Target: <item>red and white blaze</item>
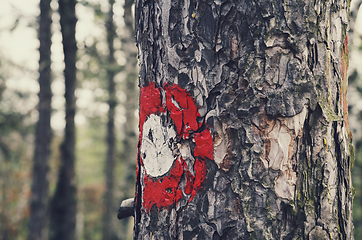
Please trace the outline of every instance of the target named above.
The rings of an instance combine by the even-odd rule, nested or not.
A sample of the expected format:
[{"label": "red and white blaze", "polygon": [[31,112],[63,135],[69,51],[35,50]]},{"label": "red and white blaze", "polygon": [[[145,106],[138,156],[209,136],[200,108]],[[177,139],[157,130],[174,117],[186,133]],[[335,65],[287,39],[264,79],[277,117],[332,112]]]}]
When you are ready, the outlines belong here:
[{"label": "red and white blaze", "polygon": [[138,171],[142,171],[140,181],[144,182],[142,190],[142,205],[147,212],[154,206],[161,208],[167,208],[178,203],[179,200],[183,199],[190,201],[195,197],[197,192],[202,188],[207,173],[206,164],[207,159],[213,160],[213,140],[209,128],[201,118],[194,99],[187,91],[181,88],[176,84],[166,84],[162,87],[156,87],[154,83],[149,83],[141,88],[140,100],[140,132],[139,159]]}]

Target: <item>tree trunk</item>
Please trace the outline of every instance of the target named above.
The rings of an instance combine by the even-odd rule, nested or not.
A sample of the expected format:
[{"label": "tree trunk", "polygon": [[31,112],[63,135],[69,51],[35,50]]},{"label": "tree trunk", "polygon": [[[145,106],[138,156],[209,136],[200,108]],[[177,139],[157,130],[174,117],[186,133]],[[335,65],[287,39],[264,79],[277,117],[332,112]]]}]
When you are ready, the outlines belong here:
[{"label": "tree trunk", "polygon": [[28,240],[43,240],[47,239],[48,202],[49,198],[49,182],[48,178],[50,153],[52,134],[50,122],[51,118],[51,101],[52,97],[51,84],[51,39],[52,11],[50,5],[51,0],[40,0],[40,12],[38,36],[40,44],[39,51],[40,56],[39,61],[39,98],[38,109],[39,117],[36,128],[35,143],[35,149],[33,161],[32,184],[32,194],[30,206],[29,229]]},{"label": "tree trunk", "polygon": [[[135,113],[138,107],[138,97],[137,78],[138,74],[137,67],[137,50],[135,42],[134,19],[132,9],[134,6],[134,0],[126,0],[124,4],[124,20],[125,24],[124,33],[122,36],[122,50],[124,53],[127,60],[124,71],[126,75],[124,89],[126,96],[126,101],[124,105],[126,111],[125,115],[126,117],[126,121],[124,125],[124,137],[123,146],[124,148],[122,156],[122,164],[124,166],[124,173],[122,179],[122,198],[124,199],[134,196],[134,189],[135,177],[134,170],[136,169],[137,155],[137,136],[136,132],[137,124]],[[132,219],[127,218],[121,220],[122,228],[124,235],[122,239],[129,239],[128,236],[132,236],[132,232],[130,230],[130,223]]]},{"label": "tree trunk", "polygon": [[349,130],[346,95],[348,59],[348,24],[349,1],[340,0],[332,1],[265,1],[226,0],[220,1],[138,1],[136,3],[136,41],[138,45],[140,65],[140,129],[134,239],[353,239],[351,167],[353,160],[353,149]]},{"label": "tree trunk", "polygon": [[108,102],[109,108],[108,114],[107,133],[107,153],[105,165],[106,189],[104,200],[103,230],[103,240],[110,240],[115,239],[115,233],[113,228],[113,224],[115,217],[114,211],[115,207],[114,202],[114,190],[115,156],[115,120],[115,112],[117,104],[116,89],[116,85],[114,80],[116,63],[114,55],[115,53],[114,44],[114,40],[116,35],[114,22],[113,19],[113,8],[115,1],[113,0],[109,0],[109,10],[108,17],[106,21],[107,41],[109,53],[108,54],[108,66],[107,70],[108,90],[109,98]]},{"label": "tree trunk", "polygon": [[[137,152],[137,136],[135,131],[137,126],[137,120],[136,122],[135,112],[138,108],[137,104],[138,100],[137,77],[137,49],[135,43],[134,21],[133,17],[132,8],[134,1],[132,0],[126,0],[124,7],[124,17],[125,25],[124,34],[122,38],[122,50],[125,54],[127,61],[125,66],[126,80],[125,92],[127,97],[125,104],[126,114],[126,120],[124,128],[125,132],[124,149],[124,159],[128,169],[135,169],[136,164]],[[133,172],[126,170],[126,182],[131,183],[129,182],[135,183],[135,176]],[[127,198],[130,194],[134,194],[134,189],[126,193]]]},{"label": "tree trunk", "polygon": [[77,19],[75,13],[76,0],[59,0],[59,6],[60,22],[63,41],[63,47],[65,67],[64,71],[65,85],[65,99],[66,103],[65,110],[65,117],[66,123],[63,142],[61,146],[61,164],[55,192],[51,205],[51,231],[50,240],[75,240],[76,212],[76,197],[75,160],[75,125],[74,120],[76,109],[75,89],[76,87],[76,58],[77,48],[75,36],[75,30]]}]

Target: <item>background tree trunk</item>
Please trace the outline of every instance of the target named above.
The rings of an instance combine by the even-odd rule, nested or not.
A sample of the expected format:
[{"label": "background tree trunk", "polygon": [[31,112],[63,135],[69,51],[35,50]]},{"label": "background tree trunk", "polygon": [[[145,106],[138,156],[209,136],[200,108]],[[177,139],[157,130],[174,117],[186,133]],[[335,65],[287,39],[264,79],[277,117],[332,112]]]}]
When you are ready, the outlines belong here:
[{"label": "background tree trunk", "polygon": [[116,72],[116,63],[114,55],[115,51],[114,46],[114,40],[116,35],[114,22],[113,19],[113,9],[115,2],[114,0],[109,0],[109,9],[108,16],[106,22],[107,39],[108,51],[108,66],[107,70],[108,90],[109,98],[108,102],[109,108],[108,114],[107,133],[107,153],[105,165],[106,191],[104,197],[104,204],[103,227],[103,240],[111,240],[116,238],[115,231],[114,233],[113,225],[115,217],[114,211],[115,207],[114,200],[114,193],[115,161],[115,155],[116,151],[115,146],[115,112],[117,104],[116,89],[116,85],[114,79]]},{"label": "background tree trunk", "polygon": [[348,23],[349,1],[340,0],[334,1],[203,1],[138,1],[136,3],[136,35],[140,64],[140,131],[135,219],[135,239],[353,239],[352,210],[352,189],[350,171],[353,160],[353,150],[348,124],[348,110],[346,98],[348,59]]},{"label": "background tree trunk", "polygon": [[362,13],[361,12],[360,8],[362,1],[360,0],[351,1],[350,17],[349,44],[350,55],[349,58],[351,64],[349,70],[348,95],[348,99],[350,122],[351,130],[353,134],[353,142],[355,150],[355,161],[353,165],[352,177],[353,184],[355,189],[353,205],[353,222],[355,227],[354,232],[355,239],[362,239],[362,210],[361,212],[362,204],[362,187],[361,183],[362,170],[362,166],[361,162],[362,158],[362,127],[361,110],[357,107],[361,105],[362,94],[361,79],[360,56],[361,58],[361,44],[360,40],[361,38],[360,23],[357,19],[357,15]]},{"label": "background tree trunk", "polygon": [[[126,0],[124,4],[124,20],[125,24],[124,33],[122,36],[122,50],[124,53],[127,60],[124,71],[126,75],[124,89],[126,96],[126,102],[124,103],[126,120],[124,127],[124,136],[123,146],[124,148],[122,156],[123,161],[121,165],[125,166],[122,181],[122,200],[134,196],[134,189],[135,177],[134,170],[136,169],[137,155],[137,140],[138,138],[136,133],[137,125],[137,120],[135,116],[135,113],[138,107],[138,94],[137,78],[138,74],[137,63],[137,49],[135,43],[135,39],[134,20],[132,8],[134,7],[134,0]],[[121,220],[122,227],[124,235],[123,239],[128,239],[132,234],[130,223],[134,219],[128,218]]]},{"label": "background tree trunk", "polygon": [[[137,100],[138,100],[137,75],[137,49],[135,43],[135,39],[134,22],[132,8],[134,1],[132,0],[125,0],[124,10],[125,32],[122,38],[122,49],[126,56],[127,62],[125,66],[126,80],[125,91],[127,98],[125,103],[126,113],[126,120],[124,128],[126,137],[124,141],[124,158],[128,167],[126,169],[135,169],[136,164],[137,150],[137,136],[135,132],[137,127],[135,113],[138,107]],[[135,176],[131,172],[127,170],[126,175],[126,181],[135,183]],[[128,191],[127,195],[131,193],[134,194],[134,189],[130,190],[132,191]]]},{"label": "background tree trunk", "polygon": [[75,36],[75,30],[77,19],[75,13],[76,0],[59,0],[59,6],[60,22],[63,41],[63,47],[65,67],[64,71],[65,85],[65,99],[66,103],[65,110],[65,117],[66,123],[63,142],[61,146],[61,164],[57,183],[55,193],[52,200],[51,207],[51,226],[50,239],[55,240],[75,240],[76,214],[76,196],[77,192],[75,174],[75,125],[74,120],[76,109],[75,89],[76,87],[76,58],[77,48]]},{"label": "background tree trunk", "polygon": [[52,11],[50,5],[51,0],[40,0],[40,12],[38,36],[40,44],[39,51],[40,56],[39,61],[39,98],[38,109],[39,117],[36,128],[35,143],[35,149],[33,161],[33,168],[32,177],[33,181],[32,186],[32,194],[30,208],[29,229],[28,240],[43,240],[47,239],[48,206],[49,194],[49,182],[48,178],[50,153],[52,134],[50,122],[51,118],[51,101],[52,97],[51,84],[51,39],[52,35],[51,31],[52,19]]}]

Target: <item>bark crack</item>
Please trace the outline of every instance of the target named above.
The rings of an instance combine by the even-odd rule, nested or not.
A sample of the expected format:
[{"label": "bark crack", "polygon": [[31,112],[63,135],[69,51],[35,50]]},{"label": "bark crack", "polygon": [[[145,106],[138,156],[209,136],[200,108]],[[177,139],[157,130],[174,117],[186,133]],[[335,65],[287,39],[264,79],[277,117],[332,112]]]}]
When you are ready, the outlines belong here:
[{"label": "bark crack", "polygon": [[[343,192],[338,189],[343,188],[343,184],[340,182],[346,180],[344,179],[344,175],[343,173],[344,169],[341,162],[342,161],[342,157],[339,142],[335,140],[335,150],[337,162],[338,170],[338,178],[339,180],[337,185],[337,189],[339,190],[337,196],[338,206],[338,217],[339,233],[342,234],[341,240],[342,239],[346,239],[345,222],[342,210],[345,208],[343,201],[342,203],[342,194]],[[338,140],[338,127],[337,125],[342,123],[340,123],[335,121],[333,124],[334,135],[334,139]],[[349,186],[346,184],[345,182],[345,186]]]}]

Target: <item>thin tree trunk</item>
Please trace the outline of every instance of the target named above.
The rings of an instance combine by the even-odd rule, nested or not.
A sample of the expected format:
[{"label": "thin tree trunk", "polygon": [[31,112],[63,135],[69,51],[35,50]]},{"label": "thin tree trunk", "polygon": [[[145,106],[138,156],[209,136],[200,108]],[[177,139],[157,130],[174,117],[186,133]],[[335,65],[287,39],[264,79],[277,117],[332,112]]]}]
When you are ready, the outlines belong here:
[{"label": "thin tree trunk", "polygon": [[134,239],[353,239],[351,167],[354,155],[348,123],[348,108],[346,98],[348,58],[348,23],[349,1],[295,1],[291,0],[257,1],[146,1],[136,0],[136,35],[140,64],[140,130]]},{"label": "thin tree trunk", "polygon": [[[6,201],[6,190],[7,184],[5,180],[4,180],[7,176],[7,172],[8,171],[4,170],[5,162],[1,161],[2,167],[0,172],[2,176],[5,176],[0,180],[1,186],[0,184],[1,190],[1,202],[3,205]],[[0,220],[2,224],[1,224],[0,228],[0,232],[2,237],[0,239],[3,240],[7,240],[8,236],[8,231],[5,225],[5,223],[7,220],[6,212],[4,208],[1,208],[0,211]]]},{"label": "thin tree trunk", "polygon": [[51,84],[51,39],[52,11],[50,6],[51,0],[40,0],[40,12],[38,36],[40,44],[39,51],[40,56],[39,63],[39,88],[40,86],[38,107],[39,117],[36,129],[35,151],[33,160],[32,185],[32,194],[30,207],[29,228],[28,240],[43,240],[47,239],[48,206],[49,194],[49,182],[48,178],[50,153],[52,134],[50,122],[51,118],[51,101],[52,97]]},{"label": "thin tree trunk", "polygon": [[[135,169],[136,164],[137,152],[137,137],[136,132],[137,123],[135,113],[138,107],[138,99],[137,78],[138,74],[137,69],[137,50],[135,42],[134,21],[133,16],[132,9],[134,2],[133,0],[126,0],[124,7],[124,16],[125,26],[124,35],[122,39],[122,50],[125,54],[127,61],[125,66],[126,80],[126,84],[125,91],[127,99],[125,103],[126,113],[125,132],[124,149],[125,147],[124,155],[124,159],[128,169]],[[126,171],[126,181],[129,183],[135,183],[135,175],[130,171]],[[127,192],[127,196],[134,193],[134,189]]]},{"label": "thin tree trunk", "polygon": [[115,112],[117,104],[116,89],[116,85],[114,80],[116,63],[114,55],[115,54],[114,43],[115,35],[116,35],[114,22],[113,19],[113,9],[115,2],[114,0],[109,0],[109,9],[108,18],[106,22],[107,37],[108,51],[109,49],[108,58],[108,66],[107,71],[109,100],[108,101],[109,109],[108,113],[107,136],[107,153],[105,165],[106,189],[104,200],[103,230],[103,239],[108,240],[115,239],[115,233],[113,228],[113,224],[115,217],[114,211],[115,207],[114,202],[114,188],[115,158],[115,138],[116,140],[115,131]]},{"label": "thin tree trunk", "polygon": [[75,13],[76,0],[59,0],[59,6],[60,22],[63,41],[63,47],[65,66],[64,72],[65,84],[65,99],[66,103],[65,110],[65,117],[66,123],[63,142],[61,146],[61,164],[57,183],[55,193],[52,200],[51,207],[51,235],[50,239],[55,240],[75,240],[76,214],[76,193],[77,195],[75,172],[75,125],[74,120],[76,109],[75,88],[76,90],[76,58],[77,48],[75,36],[75,30],[77,19]]},{"label": "thin tree trunk", "polygon": [[[138,107],[138,99],[137,78],[138,74],[137,69],[137,50],[135,42],[134,19],[132,9],[134,6],[134,0],[126,0],[124,4],[124,20],[125,24],[124,33],[122,37],[122,50],[124,53],[127,60],[124,71],[126,75],[125,84],[126,101],[124,105],[126,111],[125,115],[126,117],[126,121],[124,125],[124,150],[122,156],[123,161],[122,163],[125,169],[122,181],[122,198],[124,199],[134,196],[134,190],[135,176],[134,172],[136,168],[137,156],[137,136],[136,132],[137,122],[135,115],[135,112]],[[131,219],[127,218],[121,220],[122,227],[124,235],[123,239],[127,239]]]},{"label": "thin tree trunk", "polygon": [[360,162],[360,155],[359,151],[362,145],[362,135],[361,112],[359,108],[359,102],[362,96],[362,94],[358,87],[360,83],[360,63],[359,59],[361,54],[360,51],[360,43],[361,33],[358,27],[357,16],[360,11],[362,0],[351,1],[350,18],[350,24],[349,37],[350,41],[349,48],[351,51],[350,59],[352,64],[349,70],[349,80],[348,87],[349,95],[348,100],[351,128],[352,133],[353,131],[353,141],[356,151],[356,160],[354,164],[352,176],[353,176],[355,190],[353,212],[353,221],[355,226],[354,235],[356,239],[362,239],[362,217],[359,210],[362,208],[362,201],[361,186],[360,182],[362,170],[362,166]]}]

